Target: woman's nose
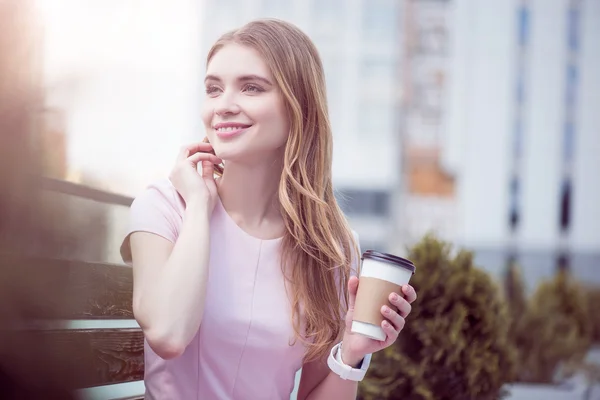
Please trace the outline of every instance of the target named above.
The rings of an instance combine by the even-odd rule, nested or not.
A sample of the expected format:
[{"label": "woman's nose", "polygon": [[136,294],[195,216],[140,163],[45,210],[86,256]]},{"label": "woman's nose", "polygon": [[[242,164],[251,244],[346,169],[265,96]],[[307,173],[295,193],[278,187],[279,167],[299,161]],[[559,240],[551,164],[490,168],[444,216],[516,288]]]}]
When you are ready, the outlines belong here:
[{"label": "woman's nose", "polygon": [[215,114],[219,115],[236,114],[240,112],[240,108],[237,102],[236,98],[234,94],[230,92],[231,93],[225,93],[217,99],[214,110]]}]

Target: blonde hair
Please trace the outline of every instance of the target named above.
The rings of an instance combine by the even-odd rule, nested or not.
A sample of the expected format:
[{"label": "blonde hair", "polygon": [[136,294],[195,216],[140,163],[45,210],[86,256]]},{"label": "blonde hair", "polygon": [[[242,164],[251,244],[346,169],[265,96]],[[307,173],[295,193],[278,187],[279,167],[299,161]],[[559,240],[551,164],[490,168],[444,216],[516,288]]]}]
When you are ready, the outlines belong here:
[{"label": "blonde hair", "polygon": [[[342,334],[345,326],[344,319],[348,304],[347,285],[353,260],[358,260],[358,248],[346,219],[335,198],[332,183],[332,134],[328,114],[324,73],[319,54],[309,37],[292,24],[274,19],[260,19],[252,22],[219,38],[208,53],[207,62],[227,43],[236,43],[250,47],[258,51],[268,65],[283,96],[290,121],[290,134],[285,148],[283,169],[278,193],[286,229],[282,243],[282,269],[290,284],[291,291],[289,295],[292,306],[292,322],[296,336],[306,344],[305,361],[323,358]],[[222,167],[216,170],[222,174]]]}]

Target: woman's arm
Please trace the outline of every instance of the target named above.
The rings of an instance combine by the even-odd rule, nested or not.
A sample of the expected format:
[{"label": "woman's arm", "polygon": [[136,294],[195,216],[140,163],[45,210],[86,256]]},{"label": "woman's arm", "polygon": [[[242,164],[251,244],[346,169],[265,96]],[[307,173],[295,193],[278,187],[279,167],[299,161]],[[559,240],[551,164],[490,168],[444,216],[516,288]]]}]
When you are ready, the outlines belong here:
[{"label": "woman's arm", "polygon": [[134,289],[133,308],[135,317],[143,330],[148,343],[159,356],[166,359],[176,357],[183,352],[196,333],[200,325],[203,313],[207,279],[210,246],[209,237],[209,206],[205,200],[187,204],[180,233],[175,244],[160,236],[145,232],[136,232],[131,235],[131,243],[134,277]]},{"label": "woman's arm", "polygon": [[[328,399],[351,400],[356,399],[358,386],[358,382],[348,380],[344,380],[330,370],[326,360],[318,360],[306,363],[303,367],[300,384],[298,392],[298,400],[311,400]],[[354,364],[360,363],[360,361]]]},{"label": "woman's arm", "polygon": [[[162,358],[173,358],[183,353],[185,349],[197,332],[203,316],[210,252],[209,221],[218,195],[214,175],[214,165],[222,161],[212,153],[212,146],[207,143],[195,143],[181,149],[175,166],[170,175],[170,182],[185,202],[185,210],[182,217],[182,225],[177,235],[171,235],[171,241],[158,235],[150,233],[161,221],[149,230],[141,229],[131,235],[130,241],[134,274],[134,284],[133,307],[135,317],[143,330],[147,341],[155,352]],[[139,204],[135,220],[146,226],[149,220],[159,216],[161,208],[150,202],[148,211]],[[198,166],[201,161],[202,173],[198,174]]]},{"label": "woman's arm", "polygon": [[[402,286],[402,295],[397,293],[391,293],[389,297],[390,303],[397,307],[398,312],[392,311],[386,312],[386,308],[382,307],[381,312],[385,319],[382,323],[382,328],[387,336],[385,341],[378,341],[351,332],[354,308],[359,281],[357,277],[353,276],[348,281],[349,307],[346,316],[346,326],[343,334],[341,352],[341,359],[342,363],[355,368],[362,364],[362,360],[368,355],[381,350],[393,344],[397,338],[405,323],[405,318],[411,313],[411,305],[417,298],[415,290],[409,285]],[[307,363],[303,367],[298,398],[302,400],[324,400],[333,399],[348,400],[356,398],[358,385],[355,381],[343,379],[329,369],[326,359]]]}]

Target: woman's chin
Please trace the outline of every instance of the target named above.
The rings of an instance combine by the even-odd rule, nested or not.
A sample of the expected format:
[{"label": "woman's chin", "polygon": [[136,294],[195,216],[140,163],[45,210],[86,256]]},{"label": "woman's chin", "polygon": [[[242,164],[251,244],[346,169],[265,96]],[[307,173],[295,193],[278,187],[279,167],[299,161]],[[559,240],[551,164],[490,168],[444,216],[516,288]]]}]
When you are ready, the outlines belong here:
[{"label": "woman's chin", "polygon": [[224,164],[231,163],[249,165],[256,165],[266,161],[283,157],[284,147],[272,149],[266,146],[253,146],[253,143],[239,143],[215,143],[214,147],[215,155],[223,160]]},{"label": "woman's chin", "polygon": [[233,149],[221,148],[215,148],[215,155],[221,159],[225,164],[229,161],[231,161],[235,162],[235,161],[240,159],[241,154]]}]

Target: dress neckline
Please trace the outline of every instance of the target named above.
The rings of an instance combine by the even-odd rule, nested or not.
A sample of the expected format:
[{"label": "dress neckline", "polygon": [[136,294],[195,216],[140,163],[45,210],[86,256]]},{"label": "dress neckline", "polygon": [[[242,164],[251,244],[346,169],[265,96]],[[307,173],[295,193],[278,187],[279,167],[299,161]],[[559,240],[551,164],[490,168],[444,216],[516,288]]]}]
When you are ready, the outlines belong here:
[{"label": "dress neckline", "polygon": [[231,217],[225,208],[219,195],[217,194],[216,208],[218,206],[220,212],[224,215],[224,217],[227,221],[227,223],[233,226],[235,230],[239,231],[242,235],[256,241],[271,243],[276,243],[282,241],[283,236],[277,237],[278,238],[265,239],[254,236],[249,233],[237,224],[235,220]]}]

